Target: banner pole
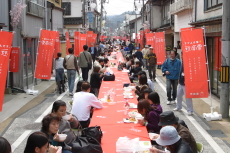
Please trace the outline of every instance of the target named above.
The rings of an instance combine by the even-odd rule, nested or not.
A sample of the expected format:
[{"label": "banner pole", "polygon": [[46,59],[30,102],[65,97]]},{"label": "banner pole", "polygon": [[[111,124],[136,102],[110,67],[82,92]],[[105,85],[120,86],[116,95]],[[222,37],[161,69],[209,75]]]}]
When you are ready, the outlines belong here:
[{"label": "banner pole", "polygon": [[208,59],[207,48],[206,37],[205,32],[205,28],[203,25],[203,29],[202,27],[204,35],[204,41],[205,45],[204,45],[206,53],[206,63],[208,74],[208,79],[210,80],[206,80],[209,82],[209,93],[210,95],[209,96],[211,104],[210,109],[211,109],[211,113],[213,113],[212,100],[211,87],[210,78],[210,74],[208,65],[209,65]]}]

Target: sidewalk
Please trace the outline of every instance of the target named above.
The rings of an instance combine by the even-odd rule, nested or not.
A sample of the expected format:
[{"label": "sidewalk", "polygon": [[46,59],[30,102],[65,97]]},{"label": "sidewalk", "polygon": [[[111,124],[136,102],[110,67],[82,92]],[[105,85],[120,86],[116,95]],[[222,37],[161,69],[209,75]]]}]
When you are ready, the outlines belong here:
[{"label": "sidewalk", "polygon": [[[224,143],[230,147],[230,119],[224,119],[221,121],[212,121],[208,122],[204,119],[203,118],[203,113],[209,113],[211,112],[210,107],[210,99],[208,98],[203,98],[199,99],[193,99],[193,105],[195,113],[199,116],[206,125],[208,125],[211,131],[213,137],[217,137],[221,139]],[[212,96],[212,100],[214,111],[218,112],[219,114],[220,103],[220,99],[213,95]],[[158,79],[160,79],[165,85],[166,80],[166,79],[167,78],[162,76],[162,71],[159,69],[157,69],[156,72]],[[185,102],[184,104],[183,102],[183,106],[186,106]]]},{"label": "sidewalk", "polygon": [[25,93],[19,93],[15,95],[13,94],[5,94],[4,97],[4,102],[2,112],[0,112],[0,135],[7,127],[16,117],[34,107],[39,104],[47,98],[45,96],[54,92],[56,85],[55,81],[42,81],[42,82],[34,87],[35,89],[33,90],[39,90],[39,94],[36,96],[32,95],[28,95]]}]

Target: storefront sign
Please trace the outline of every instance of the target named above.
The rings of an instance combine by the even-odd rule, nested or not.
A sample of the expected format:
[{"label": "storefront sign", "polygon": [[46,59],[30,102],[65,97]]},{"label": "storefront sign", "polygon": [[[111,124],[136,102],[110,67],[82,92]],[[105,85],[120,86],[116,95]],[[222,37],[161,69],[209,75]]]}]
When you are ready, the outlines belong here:
[{"label": "storefront sign", "polygon": [[6,81],[8,69],[9,60],[11,51],[13,37],[13,33],[10,32],[0,31],[0,82],[1,80],[0,89],[0,111],[2,111],[2,107],[4,99],[4,95],[6,83]]},{"label": "storefront sign", "polygon": [[186,98],[207,98],[209,94],[208,93],[208,77],[207,73],[206,56],[204,44],[204,40],[203,29],[193,29],[189,30],[185,30],[181,31],[181,37],[182,45],[183,57],[184,71],[186,90]]},{"label": "storefront sign", "polygon": [[55,41],[56,37],[56,31],[42,30],[40,32],[40,37],[38,51],[36,63],[35,74],[35,78],[42,79],[49,79],[51,78],[52,62],[54,50]]},{"label": "storefront sign", "polygon": [[157,59],[157,63],[158,65],[162,65],[164,62],[166,58],[165,42],[165,33],[163,32],[159,32],[155,33],[155,46],[154,51],[156,54]]},{"label": "storefront sign", "polygon": [[19,61],[20,49],[19,47],[12,47],[10,57],[11,61],[10,59],[10,72],[18,72],[19,65]]}]

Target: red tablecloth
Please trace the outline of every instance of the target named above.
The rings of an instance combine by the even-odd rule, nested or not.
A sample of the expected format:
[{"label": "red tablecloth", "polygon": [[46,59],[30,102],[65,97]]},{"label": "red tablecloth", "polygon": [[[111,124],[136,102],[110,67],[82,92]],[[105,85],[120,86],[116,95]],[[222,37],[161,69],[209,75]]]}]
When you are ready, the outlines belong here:
[{"label": "red tablecloth", "polygon": [[[141,141],[149,141],[149,139],[147,131],[145,126],[142,126],[138,124],[130,123],[123,123],[123,118],[127,118],[128,116],[124,114],[124,103],[125,101],[123,95],[123,84],[126,83],[130,83],[130,81],[127,72],[122,72],[117,70],[117,68],[111,68],[114,72],[116,79],[115,81],[104,81],[102,82],[98,98],[103,98],[105,93],[109,90],[109,89],[114,88],[116,93],[115,100],[113,101],[117,102],[113,105],[110,105],[106,103],[102,104],[106,107],[104,108],[99,110],[95,110],[91,122],[90,126],[94,126],[97,125],[101,126],[101,128],[104,134],[102,138],[102,142],[101,143],[104,153],[115,153],[116,151],[116,142],[119,137],[123,137],[126,136],[130,138],[134,138],[139,137]],[[134,99],[128,99],[129,102],[133,103],[137,103],[137,100],[134,95]],[[123,59],[122,55],[119,51],[117,54],[117,59],[119,60],[120,56]],[[112,61],[108,61],[111,62],[117,62],[114,60]],[[135,131],[131,129],[135,129],[137,131]],[[130,109],[129,111],[130,111],[134,109]],[[135,95],[134,93],[132,94]]]}]

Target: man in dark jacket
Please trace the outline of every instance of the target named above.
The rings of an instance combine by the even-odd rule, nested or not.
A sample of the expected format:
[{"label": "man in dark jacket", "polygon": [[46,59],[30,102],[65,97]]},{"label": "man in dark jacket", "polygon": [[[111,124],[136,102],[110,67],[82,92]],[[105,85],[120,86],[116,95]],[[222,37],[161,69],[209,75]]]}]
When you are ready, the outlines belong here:
[{"label": "man in dark jacket", "polygon": [[175,117],[174,113],[171,111],[166,111],[160,114],[160,121],[158,125],[163,127],[166,126],[170,125],[176,128],[176,130],[180,136],[182,140],[186,141],[185,142],[189,144],[189,145],[193,151],[193,153],[197,153],[197,149],[196,142],[193,136],[187,128],[182,125],[178,123],[179,118],[177,117]]},{"label": "man in dark jacket", "polygon": [[131,67],[131,69],[129,75],[130,73],[130,80],[133,84],[133,80],[138,80],[138,72],[142,71],[141,65],[139,61],[137,61],[136,64],[135,68],[133,64]]},{"label": "man in dark jacket", "polygon": [[94,64],[95,58],[96,58],[98,53],[96,52],[98,52],[96,46],[95,47],[93,42],[92,45],[93,46],[89,48],[89,51],[91,55],[93,62]]},{"label": "man in dark jacket", "polygon": [[128,46],[128,47],[130,51],[131,56],[134,49],[134,46],[132,41]]},{"label": "man in dark jacket", "polygon": [[139,48],[140,47],[136,47],[137,51],[136,50],[135,54],[138,60],[142,63],[143,55]]},{"label": "man in dark jacket", "polygon": [[156,76],[155,72],[156,74],[156,69],[157,59],[156,55],[153,51],[153,49],[154,48],[150,47],[150,51],[147,55],[147,62],[149,74],[150,79],[154,81],[156,81],[155,78]]}]

